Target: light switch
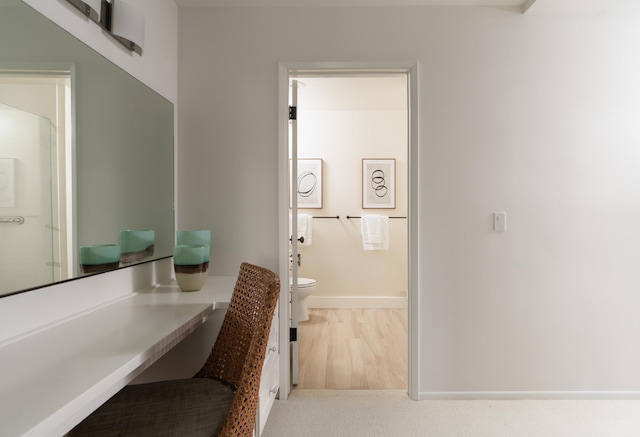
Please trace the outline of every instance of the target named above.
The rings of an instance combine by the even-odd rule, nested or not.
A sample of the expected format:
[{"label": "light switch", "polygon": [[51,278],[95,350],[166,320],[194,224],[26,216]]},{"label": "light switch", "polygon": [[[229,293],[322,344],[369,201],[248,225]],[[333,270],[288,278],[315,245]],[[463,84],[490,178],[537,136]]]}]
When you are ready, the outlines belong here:
[{"label": "light switch", "polygon": [[505,232],[506,230],[506,212],[494,212],[494,231],[497,232]]}]

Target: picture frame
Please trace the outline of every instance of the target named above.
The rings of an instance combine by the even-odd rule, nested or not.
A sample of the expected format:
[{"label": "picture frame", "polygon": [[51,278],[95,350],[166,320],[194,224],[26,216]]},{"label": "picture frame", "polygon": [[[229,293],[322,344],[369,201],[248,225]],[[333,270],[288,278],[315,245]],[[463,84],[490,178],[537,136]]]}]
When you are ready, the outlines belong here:
[{"label": "picture frame", "polygon": [[[321,209],[323,205],[323,160],[315,158],[301,158],[297,160],[297,176],[294,181],[291,176],[292,174],[292,161],[290,158],[290,181],[296,182],[297,202],[298,208],[305,209]],[[290,195],[290,208],[292,207],[291,194]]]},{"label": "picture frame", "polygon": [[11,158],[0,158],[0,207],[15,207],[15,159]]},{"label": "picture frame", "polygon": [[396,209],[395,196],[396,187],[395,174],[395,170],[396,164],[395,159],[362,159],[362,209]]}]

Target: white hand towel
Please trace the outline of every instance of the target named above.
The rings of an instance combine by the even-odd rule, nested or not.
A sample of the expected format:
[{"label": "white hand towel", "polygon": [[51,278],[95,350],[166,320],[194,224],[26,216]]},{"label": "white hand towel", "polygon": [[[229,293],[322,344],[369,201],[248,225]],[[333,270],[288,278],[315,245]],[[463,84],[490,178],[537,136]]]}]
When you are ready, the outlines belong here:
[{"label": "white hand towel", "polygon": [[304,237],[304,242],[299,244],[302,246],[310,246],[312,243],[312,220],[313,216],[306,214],[298,214],[298,231],[299,237]]},{"label": "white hand towel", "polygon": [[[310,246],[312,242],[312,220],[313,216],[306,214],[298,214],[297,221],[297,228],[298,238],[303,237],[304,239],[304,243],[298,242],[299,246]],[[292,235],[292,217],[290,214],[289,219],[289,235]]]},{"label": "white hand towel", "polygon": [[384,216],[375,214],[370,214],[361,216],[361,232],[363,243],[363,248],[365,251],[374,250],[388,250],[388,216]]}]

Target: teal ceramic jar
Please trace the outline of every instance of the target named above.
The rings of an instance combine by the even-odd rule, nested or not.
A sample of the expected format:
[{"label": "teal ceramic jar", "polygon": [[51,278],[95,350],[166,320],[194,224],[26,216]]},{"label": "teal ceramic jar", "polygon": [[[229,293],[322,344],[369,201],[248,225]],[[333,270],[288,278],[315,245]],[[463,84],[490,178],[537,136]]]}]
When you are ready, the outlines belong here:
[{"label": "teal ceramic jar", "polygon": [[79,250],[80,267],[83,274],[97,273],[116,269],[119,267],[121,250],[119,245],[111,244],[98,244],[92,245],[81,246]]},{"label": "teal ceramic jar", "polygon": [[176,239],[178,245],[198,245],[211,246],[211,230],[178,230]]},{"label": "teal ceramic jar", "polygon": [[119,243],[121,250],[120,262],[125,265],[137,262],[143,261],[153,256],[155,239],[155,232],[152,230],[121,230],[119,233]]},{"label": "teal ceramic jar", "polygon": [[196,291],[202,288],[206,280],[209,263],[209,259],[210,247],[205,245],[197,245],[179,244],[174,247],[174,268],[178,285],[184,291]]}]

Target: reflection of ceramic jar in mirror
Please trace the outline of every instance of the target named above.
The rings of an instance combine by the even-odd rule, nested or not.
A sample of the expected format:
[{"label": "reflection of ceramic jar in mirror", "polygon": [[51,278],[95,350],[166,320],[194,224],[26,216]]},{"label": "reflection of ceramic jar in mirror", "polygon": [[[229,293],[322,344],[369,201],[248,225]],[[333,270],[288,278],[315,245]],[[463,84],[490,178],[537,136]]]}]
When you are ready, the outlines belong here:
[{"label": "reflection of ceramic jar in mirror", "polygon": [[80,246],[79,255],[80,263],[80,267],[83,274],[87,274],[103,272],[119,268],[120,258],[120,246],[113,244],[98,244],[92,245]]},{"label": "reflection of ceramic jar in mirror", "polygon": [[133,263],[143,261],[153,256],[154,251],[155,235],[154,230],[121,230],[119,233],[119,242],[121,249],[120,263],[124,265]]},{"label": "reflection of ceramic jar in mirror", "polygon": [[205,245],[197,245],[179,244],[174,247],[174,267],[176,276],[176,280],[182,291],[196,291],[202,288],[206,280],[209,262],[210,247]]}]

